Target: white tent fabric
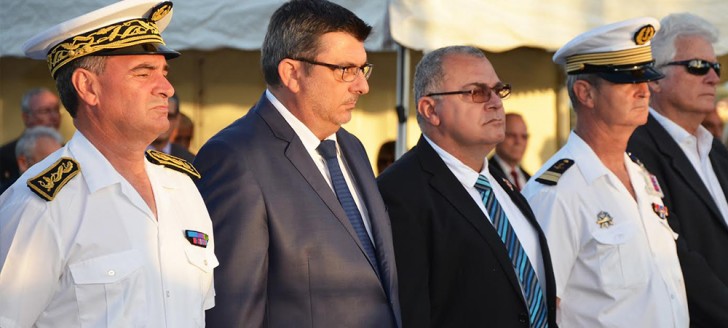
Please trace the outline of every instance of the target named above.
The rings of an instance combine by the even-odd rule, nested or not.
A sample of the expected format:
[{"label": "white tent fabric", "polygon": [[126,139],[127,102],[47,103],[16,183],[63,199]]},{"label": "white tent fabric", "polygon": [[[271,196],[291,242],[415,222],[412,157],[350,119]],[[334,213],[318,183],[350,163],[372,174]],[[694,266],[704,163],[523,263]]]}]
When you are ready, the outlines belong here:
[{"label": "white tent fabric", "polygon": [[[371,51],[394,51],[392,38],[409,49],[426,50],[454,44],[469,44],[494,52],[500,52],[523,46],[539,48],[554,51],[574,36],[592,27],[637,16],[652,16],[658,19],[672,12],[689,11],[707,19],[717,26],[721,33],[721,40],[716,46],[716,52],[721,55],[728,53],[728,0],[547,0],[332,0],[351,10],[375,28],[365,46]],[[223,48],[246,50],[257,50],[262,43],[268,21],[273,12],[285,0],[218,0],[212,1],[176,0],[174,10],[174,18],[163,35],[169,46],[175,49],[209,50]],[[3,0],[0,15],[0,56],[22,56],[21,45],[33,35],[53,25],[109,4],[115,0]]]},{"label": "white tent fabric", "polygon": [[[285,0],[221,0],[209,1],[187,0],[175,0],[174,5],[174,15],[170,24],[163,33],[163,37],[169,46],[177,50],[210,50],[224,48],[244,50],[258,50],[262,44],[270,16]],[[2,10],[0,10],[0,56],[24,56],[21,49],[22,44],[34,35],[56,24],[102,7],[114,2],[114,0],[62,0],[58,1],[38,0],[2,0]],[[366,44],[367,49],[372,51],[395,50],[388,31],[387,9],[387,0],[333,0],[351,10],[374,28]]]},{"label": "white tent fabric", "polygon": [[724,56],[728,51],[728,0],[559,0],[407,0],[391,0],[389,7],[391,33],[394,40],[408,48],[426,51],[449,45],[462,44],[472,45],[493,52],[501,52],[524,46],[554,51],[575,36],[587,30],[601,25],[635,17],[650,16],[659,19],[671,13],[690,12],[704,18],[717,26],[720,32],[720,40],[715,46],[716,53]]}]

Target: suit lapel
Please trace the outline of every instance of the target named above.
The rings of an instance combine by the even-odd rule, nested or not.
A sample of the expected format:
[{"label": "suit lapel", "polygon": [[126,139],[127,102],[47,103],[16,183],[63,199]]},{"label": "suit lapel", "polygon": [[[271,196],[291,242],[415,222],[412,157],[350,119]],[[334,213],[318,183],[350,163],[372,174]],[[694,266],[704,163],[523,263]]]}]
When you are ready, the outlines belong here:
[{"label": "suit lapel", "polygon": [[471,197],[435,151],[422,136],[418,143],[418,157],[421,165],[425,171],[431,174],[430,185],[447,200],[480,235],[483,239],[490,247],[503,270],[507,275],[513,287],[517,293],[523,299],[520,285],[517,278],[511,261],[504,245],[495,229],[488,219],[480,209],[473,201]]},{"label": "suit lapel", "polygon": [[[722,218],[722,215],[718,209],[714,201],[712,201],[712,197],[702,180],[682,150],[672,137],[652,115],[650,114],[646,128],[658,150],[665,156],[670,158],[672,166],[677,175],[681,176],[686,183],[699,197],[704,203],[717,217]],[[721,220],[724,227],[727,224]]]},{"label": "suit lapel", "polygon": [[362,246],[345,213],[334,192],[323,177],[320,171],[313,161],[311,157],[294,131],[277,110],[263,95],[259,101],[259,105],[254,109],[269,126],[276,137],[288,143],[288,145],[285,150],[285,155],[311,187],[323,201],[337,219],[344,227],[366,257]]}]

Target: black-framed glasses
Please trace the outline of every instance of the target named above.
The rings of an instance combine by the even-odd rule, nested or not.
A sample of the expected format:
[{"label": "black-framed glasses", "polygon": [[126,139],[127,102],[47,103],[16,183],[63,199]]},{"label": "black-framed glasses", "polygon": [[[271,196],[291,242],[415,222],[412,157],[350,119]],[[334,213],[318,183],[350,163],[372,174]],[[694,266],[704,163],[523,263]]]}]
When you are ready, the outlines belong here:
[{"label": "black-framed glasses", "polygon": [[[342,81],[346,82],[350,82],[354,81],[361,72],[365,79],[368,79],[371,75],[373,67],[373,64],[367,63],[361,66],[343,66],[332,64],[320,62],[303,58],[291,58],[291,59],[307,63],[309,64],[327,67],[333,70],[336,74],[336,76],[341,78]],[[339,76],[338,72],[340,72],[340,76]]]},{"label": "black-framed glasses", "polygon": [[491,94],[494,93],[500,98],[503,99],[507,97],[511,94],[511,85],[507,83],[505,84],[501,83],[497,83],[493,88],[489,87],[486,85],[473,89],[469,90],[456,91],[433,93],[426,94],[425,96],[435,96],[448,95],[469,94],[471,98],[474,103],[485,103],[491,99]]},{"label": "black-framed glasses", "polygon": [[693,59],[689,60],[669,62],[664,65],[667,66],[683,66],[686,68],[687,72],[693,75],[702,76],[708,74],[711,67],[716,72],[717,76],[721,76],[720,75],[721,64],[717,62],[712,62],[700,59]]}]

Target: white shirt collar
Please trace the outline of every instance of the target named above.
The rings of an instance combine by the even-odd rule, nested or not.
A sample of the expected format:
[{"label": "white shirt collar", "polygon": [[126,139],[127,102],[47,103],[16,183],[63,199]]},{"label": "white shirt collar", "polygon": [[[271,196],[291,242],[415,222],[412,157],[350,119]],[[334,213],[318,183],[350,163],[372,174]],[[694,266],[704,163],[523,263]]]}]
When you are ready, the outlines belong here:
[{"label": "white shirt collar", "polygon": [[601,177],[609,174],[610,172],[604,165],[590,146],[573,131],[572,130],[566,143],[570,146],[569,151],[573,161],[574,160],[585,180],[588,184],[592,184],[596,180]]},{"label": "white shirt collar", "polygon": [[650,108],[650,112],[653,116],[663,127],[674,140],[680,145],[693,147],[688,144],[692,141],[697,143],[697,151],[700,158],[702,159],[706,159],[712,148],[713,137],[708,130],[701,125],[699,125],[695,136],[690,133],[676,123],[652,108]]},{"label": "white shirt collar", "polygon": [[[321,142],[311,130],[288,110],[270,91],[266,89],[265,94],[267,98],[283,117],[284,119],[291,127],[302,142],[304,146],[309,153],[316,153],[316,149]],[[335,133],[325,139],[337,141],[336,134]],[[338,142],[337,143],[337,149],[339,149]]]},{"label": "white shirt collar", "polygon": [[467,187],[474,187],[480,174],[484,175],[493,183],[493,178],[488,172],[488,164],[487,157],[484,157],[484,164],[481,172],[477,172],[463,163],[455,157],[440,147],[426,136],[423,134],[424,139],[430,144],[435,151],[442,159],[461,184]]},{"label": "white shirt collar", "polygon": [[107,186],[123,182],[123,179],[106,158],[80,131],[76,131],[71,139],[68,143],[69,152],[78,163],[83,174],[90,192],[92,193]]}]

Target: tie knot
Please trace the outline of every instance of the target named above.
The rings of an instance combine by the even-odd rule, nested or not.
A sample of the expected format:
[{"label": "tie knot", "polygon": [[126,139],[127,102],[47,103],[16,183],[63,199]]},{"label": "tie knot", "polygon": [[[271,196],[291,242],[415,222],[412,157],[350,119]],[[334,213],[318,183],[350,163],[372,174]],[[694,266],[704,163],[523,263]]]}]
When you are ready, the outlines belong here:
[{"label": "tie knot", "polygon": [[480,174],[475,184],[475,188],[482,191],[489,191],[493,188],[492,187],[490,182],[484,175]]},{"label": "tie knot", "polygon": [[336,150],[336,142],[333,140],[323,140],[317,148],[317,151],[327,160],[331,159],[335,159],[337,157]]}]

